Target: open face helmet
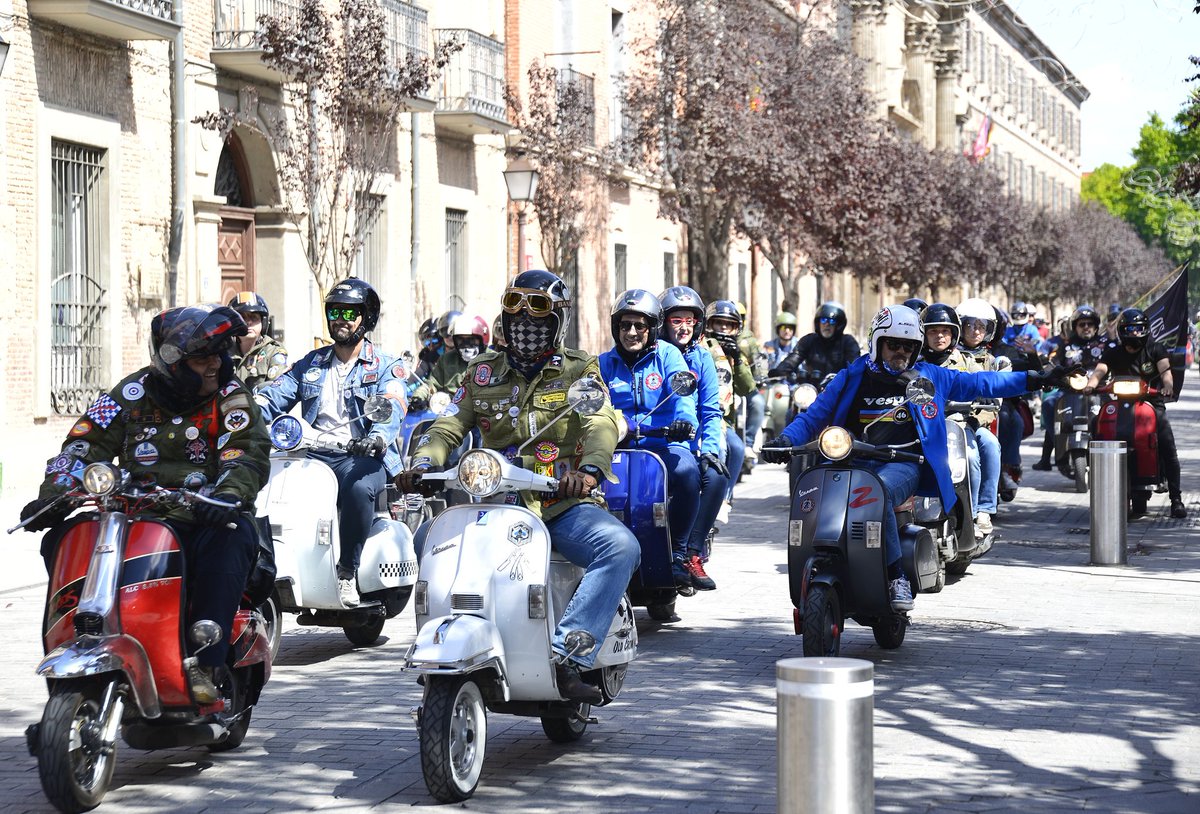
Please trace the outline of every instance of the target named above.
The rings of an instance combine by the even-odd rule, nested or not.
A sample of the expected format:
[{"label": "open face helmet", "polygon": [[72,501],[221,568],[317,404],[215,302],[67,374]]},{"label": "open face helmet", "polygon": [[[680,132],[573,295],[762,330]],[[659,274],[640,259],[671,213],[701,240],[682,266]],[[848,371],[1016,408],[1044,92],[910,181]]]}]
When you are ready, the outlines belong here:
[{"label": "open face helmet", "polygon": [[361,313],[362,321],[351,337],[356,341],[375,328],[378,322],[381,306],[380,299],[372,286],[360,278],[350,277],[334,285],[324,299],[327,313],[331,306],[344,306],[357,307]]},{"label": "open face helmet", "polygon": [[1101,324],[1101,318],[1097,311],[1089,305],[1081,305],[1075,309],[1070,318],[1070,325],[1071,333],[1075,336],[1079,336],[1079,323],[1085,321],[1089,321],[1094,324],[1097,332],[1099,331]]},{"label": "open face helmet", "polygon": [[[728,300],[716,300],[708,305],[705,310],[705,318],[708,333],[713,336],[736,338],[741,332],[744,322],[742,316],[739,312],[736,303]],[[730,322],[735,326],[732,331],[727,330],[721,331],[712,323],[715,318],[719,324],[724,321]]]},{"label": "open face helmet", "polygon": [[978,298],[969,298],[961,303],[956,309],[961,325],[961,329],[965,332],[968,327],[978,322],[983,328],[983,336],[980,343],[989,342],[996,334],[997,322],[997,310],[985,300]]},{"label": "open face helmet", "polygon": [[454,339],[454,348],[465,362],[470,362],[480,353],[486,349],[490,341],[490,330],[485,320],[481,317],[461,315],[454,319],[450,326],[451,335]]},{"label": "open face helmet", "polygon": [[610,323],[611,333],[618,349],[622,349],[620,324],[622,316],[633,315],[644,317],[650,324],[645,348],[652,348],[659,336],[662,324],[663,310],[659,301],[650,291],[643,289],[630,289],[618,295],[610,312]]},{"label": "open face helmet", "polygon": [[674,286],[663,291],[659,297],[665,319],[669,319],[671,313],[677,310],[688,310],[696,320],[693,337],[698,337],[703,334],[705,323],[705,304],[697,292],[688,286]]},{"label": "open face helmet", "polygon": [[1030,310],[1028,305],[1022,301],[1016,301],[1012,307],[1009,314],[1012,324],[1016,326],[1022,326],[1028,322],[1030,317]]},{"label": "open face helmet", "polygon": [[894,305],[880,309],[873,318],[869,334],[869,355],[871,360],[891,373],[898,373],[903,371],[892,369],[885,364],[881,354],[882,345],[886,340],[903,341],[912,344],[912,350],[906,367],[911,367],[915,362],[923,346],[923,330],[919,316],[915,310],[903,305]]}]

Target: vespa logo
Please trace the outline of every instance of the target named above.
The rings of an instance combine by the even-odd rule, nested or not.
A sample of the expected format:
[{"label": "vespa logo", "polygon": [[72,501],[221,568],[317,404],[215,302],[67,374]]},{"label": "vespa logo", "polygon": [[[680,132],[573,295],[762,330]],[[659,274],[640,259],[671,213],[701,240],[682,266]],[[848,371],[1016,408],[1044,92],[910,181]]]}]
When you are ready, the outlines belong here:
[{"label": "vespa logo", "polygon": [[430,553],[431,556],[439,554],[449,550],[453,548],[457,547],[457,543],[449,542],[433,549]]},{"label": "vespa logo", "polygon": [[518,522],[509,528],[507,538],[516,547],[497,568],[497,572],[508,570],[509,579],[513,581],[523,581],[525,569],[529,561],[521,548],[531,540],[532,530],[530,526],[523,522]]},{"label": "vespa logo", "polygon": [[797,493],[796,496],[798,498],[803,497],[817,490],[820,487],[813,487],[806,490]]}]

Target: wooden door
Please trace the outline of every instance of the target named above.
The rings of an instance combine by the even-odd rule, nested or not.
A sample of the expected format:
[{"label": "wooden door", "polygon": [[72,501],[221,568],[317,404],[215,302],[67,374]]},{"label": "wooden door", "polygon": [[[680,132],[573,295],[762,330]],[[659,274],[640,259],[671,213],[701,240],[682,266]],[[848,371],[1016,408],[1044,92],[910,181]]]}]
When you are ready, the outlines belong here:
[{"label": "wooden door", "polygon": [[220,211],[221,221],[218,232],[218,261],[221,274],[221,304],[226,304],[238,293],[245,290],[255,290],[255,226],[253,210],[224,206]]}]

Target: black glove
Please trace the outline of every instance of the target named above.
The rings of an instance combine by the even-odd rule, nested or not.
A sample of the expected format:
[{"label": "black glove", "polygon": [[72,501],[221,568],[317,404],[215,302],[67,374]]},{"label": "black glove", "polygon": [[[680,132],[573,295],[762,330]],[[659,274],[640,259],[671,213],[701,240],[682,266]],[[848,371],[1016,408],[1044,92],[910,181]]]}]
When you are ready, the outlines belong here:
[{"label": "black glove", "polygon": [[1054,367],[1047,370],[1030,370],[1026,372],[1026,386],[1028,391],[1047,390],[1062,386],[1069,372],[1068,368]]},{"label": "black glove", "polygon": [[722,340],[718,339],[720,346],[730,361],[732,365],[737,366],[743,362],[742,355],[738,346],[736,339]]},{"label": "black glove", "polygon": [[216,527],[221,527],[236,521],[240,510],[240,499],[237,495],[229,493],[220,493],[211,495],[211,499],[226,503],[235,504],[234,507],[223,507],[200,501],[192,502],[191,507],[193,515],[200,524]]},{"label": "black glove", "polygon": [[422,475],[427,472],[441,471],[441,468],[426,464],[422,464],[399,473],[394,480],[395,485],[404,494],[420,494],[426,497],[432,496],[443,488],[444,482],[439,480],[427,481],[422,480]]},{"label": "black glove", "polygon": [[408,411],[414,413],[424,412],[428,406],[428,399],[414,396],[409,398],[408,403]]},{"label": "black glove", "polygon": [[366,436],[365,438],[353,439],[346,444],[346,452],[352,455],[366,457],[382,458],[386,447],[386,443],[383,438],[376,436]]},{"label": "black glove", "polygon": [[[24,527],[26,531],[34,532],[44,530],[57,525],[65,519],[72,509],[69,501],[63,500],[54,508],[42,514],[35,520]],[[57,498],[39,498],[28,503],[22,510],[19,519],[23,522],[54,502]]]},{"label": "black glove", "polygon": [[716,456],[711,453],[703,453],[698,456],[698,467],[702,477],[708,469],[711,468],[723,477],[729,478],[729,471],[725,463]]},{"label": "black glove", "polygon": [[790,448],[792,445],[786,439],[776,438],[762,445],[760,452],[760,457],[764,462],[773,463],[785,464],[789,462],[791,458]]},{"label": "black glove", "polygon": [[670,441],[680,442],[690,440],[694,437],[696,429],[694,425],[684,420],[673,420],[666,428],[666,438]]}]

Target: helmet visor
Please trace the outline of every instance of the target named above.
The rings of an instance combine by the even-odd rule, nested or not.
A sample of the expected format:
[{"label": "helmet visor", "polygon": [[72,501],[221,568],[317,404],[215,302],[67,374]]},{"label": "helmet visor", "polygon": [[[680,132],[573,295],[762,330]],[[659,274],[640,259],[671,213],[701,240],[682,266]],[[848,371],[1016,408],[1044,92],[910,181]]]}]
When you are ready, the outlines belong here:
[{"label": "helmet visor", "polygon": [[501,302],[503,310],[510,314],[516,314],[523,310],[536,317],[548,316],[553,311],[554,301],[549,295],[541,291],[525,289],[510,288],[505,290]]}]

